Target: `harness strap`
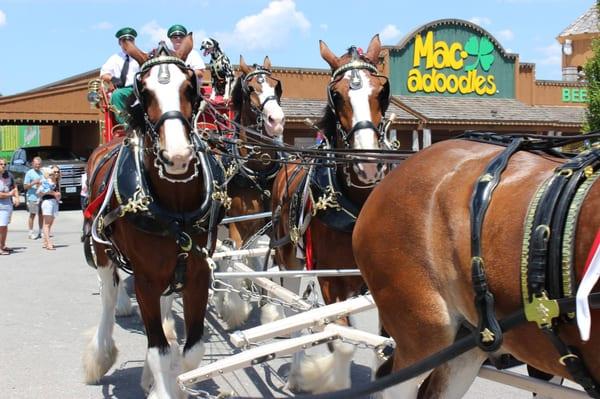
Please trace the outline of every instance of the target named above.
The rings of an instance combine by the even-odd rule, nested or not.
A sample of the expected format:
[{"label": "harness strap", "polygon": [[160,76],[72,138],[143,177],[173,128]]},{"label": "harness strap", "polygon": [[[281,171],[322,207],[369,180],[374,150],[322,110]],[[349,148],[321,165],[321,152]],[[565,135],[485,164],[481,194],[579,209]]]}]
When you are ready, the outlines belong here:
[{"label": "harness strap", "polygon": [[478,314],[478,327],[477,344],[482,350],[490,352],[498,349],[502,343],[503,338],[501,329],[495,316],[494,297],[489,289],[485,273],[484,261],[482,257],[481,236],[484,218],[494,190],[500,181],[501,174],[506,167],[510,157],[519,150],[523,139],[518,137],[510,143],[503,151],[492,159],[476,183],[472,194],[470,208],[471,232],[471,260],[472,282],[475,294],[475,304]]}]

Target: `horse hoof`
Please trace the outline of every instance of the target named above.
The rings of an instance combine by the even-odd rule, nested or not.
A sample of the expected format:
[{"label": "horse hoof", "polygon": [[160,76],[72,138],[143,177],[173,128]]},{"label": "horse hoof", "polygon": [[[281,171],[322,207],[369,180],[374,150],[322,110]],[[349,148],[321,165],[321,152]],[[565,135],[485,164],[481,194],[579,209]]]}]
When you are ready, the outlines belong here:
[{"label": "horse hoof", "polygon": [[111,339],[105,351],[100,351],[94,340],[89,343],[83,355],[83,359],[84,380],[86,384],[95,384],[105,375],[115,362],[118,354],[118,350],[115,345],[113,340]]}]

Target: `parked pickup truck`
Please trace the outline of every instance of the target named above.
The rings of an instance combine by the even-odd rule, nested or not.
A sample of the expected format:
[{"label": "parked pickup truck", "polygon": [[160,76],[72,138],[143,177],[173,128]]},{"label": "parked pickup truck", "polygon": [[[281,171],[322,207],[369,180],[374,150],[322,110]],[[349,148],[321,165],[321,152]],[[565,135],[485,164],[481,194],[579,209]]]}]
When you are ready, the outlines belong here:
[{"label": "parked pickup truck", "polygon": [[16,150],[13,154],[7,168],[9,172],[13,174],[15,181],[20,192],[24,192],[23,181],[25,174],[31,167],[32,159],[37,156],[41,157],[43,168],[53,165],[57,165],[61,172],[60,188],[63,201],[80,200],[81,181],[81,177],[85,170],[86,162],[68,149],[60,146],[40,146],[36,147],[23,147]]}]

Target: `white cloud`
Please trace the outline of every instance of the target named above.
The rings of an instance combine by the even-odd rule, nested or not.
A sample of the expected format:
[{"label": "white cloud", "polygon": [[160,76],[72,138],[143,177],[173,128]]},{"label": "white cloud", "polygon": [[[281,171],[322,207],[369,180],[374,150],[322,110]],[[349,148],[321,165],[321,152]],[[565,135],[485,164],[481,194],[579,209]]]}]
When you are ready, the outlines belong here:
[{"label": "white cloud", "polygon": [[257,14],[244,17],[237,22],[233,32],[215,33],[216,38],[226,47],[232,47],[250,50],[270,50],[283,47],[287,43],[288,39],[293,31],[299,31],[305,34],[309,31],[311,25],[303,13],[297,10],[294,0],[273,0],[262,10]]},{"label": "white cloud", "polygon": [[102,21],[92,26],[92,29],[97,30],[108,30],[113,28],[113,24],[110,24],[112,23],[106,21]]},{"label": "white cloud", "polygon": [[392,24],[388,24],[381,30],[380,35],[381,41],[385,43],[395,43],[400,37],[401,33],[398,28],[394,25]]},{"label": "white cloud", "polygon": [[513,31],[509,29],[506,29],[499,31],[495,34],[502,40],[513,40],[515,36]]},{"label": "white cloud", "polygon": [[6,24],[6,14],[1,9],[0,11],[0,26],[2,26]]},{"label": "white cloud", "polygon": [[140,33],[148,37],[151,43],[154,45],[158,44],[161,40],[163,41],[167,41],[167,29],[160,26],[157,22],[153,20],[147,23],[141,28]]},{"label": "white cloud", "polygon": [[547,46],[535,48],[536,52],[540,54],[535,61],[540,65],[559,66],[561,65],[561,45],[557,42],[551,44]]},{"label": "white cloud", "polygon": [[484,26],[488,26],[492,24],[491,18],[487,17],[473,16],[475,17],[470,18],[469,21],[475,24],[483,27]]},{"label": "white cloud", "polygon": [[324,31],[327,31],[328,29],[328,24],[323,23],[321,24],[320,25],[320,29]]}]

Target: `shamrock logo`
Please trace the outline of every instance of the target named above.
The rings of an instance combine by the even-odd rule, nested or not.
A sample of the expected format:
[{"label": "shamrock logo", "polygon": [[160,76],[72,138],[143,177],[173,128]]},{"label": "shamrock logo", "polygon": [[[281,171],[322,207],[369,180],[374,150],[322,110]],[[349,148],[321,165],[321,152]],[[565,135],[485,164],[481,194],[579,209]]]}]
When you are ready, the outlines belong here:
[{"label": "shamrock logo", "polygon": [[489,69],[494,61],[494,55],[492,54],[494,47],[490,40],[486,37],[481,37],[480,41],[474,35],[467,40],[464,48],[466,53],[469,55],[478,57],[477,58],[474,63],[466,66],[464,71],[470,71],[476,69],[479,63],[481,67],[486,73]]}]

